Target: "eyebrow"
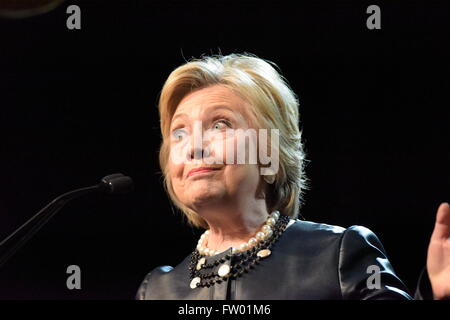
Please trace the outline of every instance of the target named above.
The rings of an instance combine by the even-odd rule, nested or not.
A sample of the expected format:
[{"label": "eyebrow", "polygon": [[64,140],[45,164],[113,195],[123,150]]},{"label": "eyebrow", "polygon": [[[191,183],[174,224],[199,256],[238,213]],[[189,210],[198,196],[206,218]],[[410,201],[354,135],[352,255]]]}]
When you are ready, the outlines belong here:
[{"label": "eyebrow", "polygon": [[179,113],[175,115],[174,115],[171,120],[172,123],[175,119],[176,119],[180,117],[184,117],[183,118],[187,116],[187,114],[185,113]]},{"label": "eyebrow", "polygon": [[[214,105],[206,109],[210,112],[213,112],[219,109],[224,109],[228,110],[232,112],[237,112],[240,114],[239,112],[233,109],[228,106],[224,105]],[[180,117],[184,117],[183,118],[187,117],[187,114],[183,112],[181,112],[172,117],[171,123],[172,122],[176,119]],[[213,109],[215,110],[209,111],[209,109]]]}]

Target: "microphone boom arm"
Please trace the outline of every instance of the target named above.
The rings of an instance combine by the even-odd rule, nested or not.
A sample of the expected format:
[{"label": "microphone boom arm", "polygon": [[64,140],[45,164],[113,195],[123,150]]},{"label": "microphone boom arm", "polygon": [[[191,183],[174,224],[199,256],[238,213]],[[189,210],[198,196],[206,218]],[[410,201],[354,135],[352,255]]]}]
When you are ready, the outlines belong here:
[{"label": "microphone boom arm", "polygon": [[66,193],[57,197],[17,229],[0,243],[0,268],[29,240],[59,211],[63,208],[66,203],[73,199],[89,193],[97,192],[120,193],[125,193],[132,190],[132,179],[121,174],[113,174],[103,178],[100,184],[94,186],[77,189]]}]

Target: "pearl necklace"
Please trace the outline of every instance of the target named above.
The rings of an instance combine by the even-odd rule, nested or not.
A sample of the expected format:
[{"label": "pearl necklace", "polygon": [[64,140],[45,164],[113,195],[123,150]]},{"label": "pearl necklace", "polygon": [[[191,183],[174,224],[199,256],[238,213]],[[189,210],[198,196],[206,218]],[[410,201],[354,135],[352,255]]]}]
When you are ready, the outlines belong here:
[{"label": "pearl necklace", "polygon": [[[280,215],[272,229],[273,230],[270,237],[264,240],[260,241],[254,246],[246,251],[234,253],[229,249],[225,251],[225,255],[222,253],[217,256],[208,258],[201,255],[197,249],[192,252],[189,265],[190,279],[190,288],[195,289],[199,287],[210,287],[216,283],[220,283],[228,278],[235,279],[250,271],[258,264],[260,260],[265,258],[271,255],[271,248],[281,235],[294,220],[290,220],[288,216]],[[273,215],[269,218],[275,218]]]},{"label": "pearl necklace", "polygon": [[[279,211],[273,211],[269,216],[265,223],[257,233],[251,238],[246,242],[242,243],[239,247],[235,248],[233,246],[232,251],[233,253],[242,252],[246,251],[257,245],[260,242],[269,238],[273,233],[272,229],[275,225],[278,220],[280,216]],[[209,256],[213,256],[221,252],[207,247],[203,245],[208,240],[209,230],[206,230],[201,236],[199,240],[197,245],[197,249],[200,255]]]}]

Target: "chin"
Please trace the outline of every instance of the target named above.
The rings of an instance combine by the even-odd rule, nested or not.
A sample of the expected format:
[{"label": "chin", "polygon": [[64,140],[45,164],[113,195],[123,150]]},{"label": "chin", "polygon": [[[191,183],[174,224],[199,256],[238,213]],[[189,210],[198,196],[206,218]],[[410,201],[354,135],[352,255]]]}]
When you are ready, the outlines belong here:
[{"label": "chin", "polygon": [[202,207],[206,205],[211,204],[218,201],[223,197],[223,193],[218,190],[214,188],[209,188],[208,190],[204,190],[197,192],[191,189],[191,193],[189,197],[193,207]]}]

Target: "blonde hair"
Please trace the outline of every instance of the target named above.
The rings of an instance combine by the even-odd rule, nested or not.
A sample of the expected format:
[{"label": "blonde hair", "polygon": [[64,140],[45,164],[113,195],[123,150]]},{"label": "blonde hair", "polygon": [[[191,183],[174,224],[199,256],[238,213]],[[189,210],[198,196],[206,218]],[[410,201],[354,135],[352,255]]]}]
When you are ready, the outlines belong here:
[{"label": "blonde hair", "polygon": [[224,56],[220,55],[204,56],[199,59],[193,59],[175,69],[169,76],[162,89],[159,101],[160,122],[162,137],[159,160],[164,179],[164,186],[174,204],[184,213],[192,226],[207,228],[206,221],[195,212],[181,203],[174,192],[167,166],[170,150],[169,134],[171,120],[180,101],[187,95],[194,91],[215,85],[220,85],[230,89],[241,97],[252,106],[251,110],[261,129],[279,129],[279,169],[273,184],[268,185],[269,192],[267,204],[269,211],[278,210],[283,214],[294,218],[298,217],[303,192],[307,187],[307,180],[304,173],[305,159],[305,154],[301,140],[301,132],[299,128],[299,105],[297,97],[281,74],[277,71],[278,67],[274,63],[259,58],[250,54],[232,54]]}]

